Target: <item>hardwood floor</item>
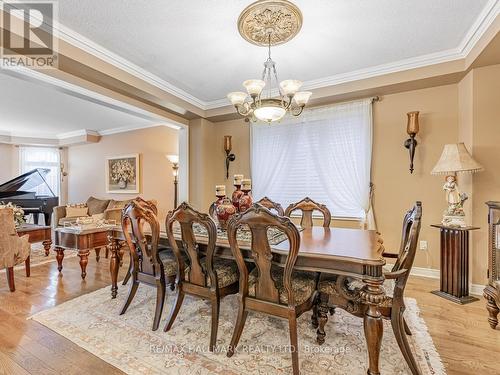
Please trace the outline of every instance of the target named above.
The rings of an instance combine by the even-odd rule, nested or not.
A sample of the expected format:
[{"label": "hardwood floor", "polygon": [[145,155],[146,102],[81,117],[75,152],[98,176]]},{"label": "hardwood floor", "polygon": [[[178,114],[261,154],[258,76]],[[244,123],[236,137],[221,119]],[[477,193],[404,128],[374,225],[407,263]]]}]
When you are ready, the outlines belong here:
[{"label": "hardwood floor", "polygon": [[[57,373],[72,374],[122,374],[122,372],[33,320],[26,320],[30,315],[92,291],[110,285],[109,261],[102,256],[98,265],[93,254],[89,259],[86,281],[81,282],[78,258],[69,258],[64,261],[63,277],[59,277],[56,262],[32,268],[31,277],[26,279],[22,270],[15,272],[16,293],[9,293],[5,274],[0,273],[0,374],[53,374]],[[435,344],[450,375],[491,374],[500,374],[500,367],[497,359],[500,354],[500,330],[494,331],[489,328],[484,300],[464,306],[460,306],[429,293],[430,291],[438,288],[438,280],[412,277],[408,283],[407,295],[416,298]],[[120,280],[124,275],[126,270],[126,265],[120,269]]]}]

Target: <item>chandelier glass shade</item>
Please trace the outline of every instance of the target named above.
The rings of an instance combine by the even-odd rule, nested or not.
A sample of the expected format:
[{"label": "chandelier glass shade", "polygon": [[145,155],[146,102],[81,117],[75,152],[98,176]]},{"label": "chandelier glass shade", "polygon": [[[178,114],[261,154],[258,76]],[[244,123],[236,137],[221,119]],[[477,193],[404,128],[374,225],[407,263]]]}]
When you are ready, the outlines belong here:
[{"label": "chandelier glass shade", "polygon": [[302,85],[301,81],[292,79],[279,82],[276,68],[276,64],[271,58],[271,34],[269,34],[268,54],[268,58],[264,63],[264,70],[262,74],[262,79],[250,79],[243,82],[246,92],[232,92],[226,95],[241,116],[245,117],[247,121],[263,121],[269,123],[281,120],[285,116],[287,112],[295,116],[299,116],[308,102],[313,93],[306,91],[299,91]]}]

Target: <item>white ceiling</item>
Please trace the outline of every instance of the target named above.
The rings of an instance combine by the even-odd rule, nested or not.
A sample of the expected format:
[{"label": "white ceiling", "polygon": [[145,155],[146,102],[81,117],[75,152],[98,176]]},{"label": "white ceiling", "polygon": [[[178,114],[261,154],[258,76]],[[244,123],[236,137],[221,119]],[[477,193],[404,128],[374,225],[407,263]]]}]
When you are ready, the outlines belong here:
[{"label": "white ceiling", "polygon": [[[239,13],[253,0],[150,0],[146,1],[100,0],[59,0],[59,19],[61,24],[193,96],[203,103],[222,99],[230,91],[240,90],[243,79],[260,77],[266,54],[265,48],[254,46],[243,40],[238,33],[236,23]],[[422,56],[449,56],[466,42],[477,28],[487,9],[492,7],[498,0],[292,0],[302,11],[304,18],[303,28],[296,38],[284,45],[273,48],[273,57],[277,64],[280,79],[294,78],[309,82],[309,86],[315,86],[326,77],[337,76],[412,59],[421,60]]]},{"label": "white ceiling", "polygon": [[0,74],[0,133],[19,137],[52,138],[82,129],[89,129],[103,133],[115,129],[146,127],[160,121],[129,113],[116,108],[111,108],[105,105],[74,96],[58,89],[54,86],[42,84],[41,82],[32,82],[5,74]]}]

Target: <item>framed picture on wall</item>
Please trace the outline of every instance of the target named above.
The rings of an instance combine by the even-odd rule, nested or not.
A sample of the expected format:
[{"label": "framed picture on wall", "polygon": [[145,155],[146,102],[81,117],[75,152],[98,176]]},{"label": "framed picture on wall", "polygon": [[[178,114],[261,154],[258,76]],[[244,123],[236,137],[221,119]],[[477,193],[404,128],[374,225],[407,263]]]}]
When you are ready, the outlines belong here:
[{"label": "framed picture on wall", "polygon": [[109,157],[106,160],[106,193],[136,194],[140,192],[140,171],[139,154],[133,154],[127,155]]}]

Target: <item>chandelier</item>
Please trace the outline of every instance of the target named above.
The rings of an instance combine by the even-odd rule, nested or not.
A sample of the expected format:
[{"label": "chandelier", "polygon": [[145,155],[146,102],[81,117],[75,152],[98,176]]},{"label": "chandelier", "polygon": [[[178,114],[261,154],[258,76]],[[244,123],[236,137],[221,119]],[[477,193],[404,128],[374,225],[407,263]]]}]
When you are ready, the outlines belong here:
[{"label": "chandelier", "polygon": [[307,91],[299,91],[302,85],[301,81],[292,79],[279,82],[275,63],[271,57],[271,46],[284,43],[294,37],[300,29],[302,24],[302,16],[299,9],[293,4],[284,0],[262,0],[248,6],[241,14],[238,21],[238,27],[241,35],[248,41],[259,46],[266,45],[268,49],[268,58],[264,63],[264,68],[261,79],[250,79],[242,82],[247,92],[231,92],[227,96],[240,115],[245,117],[246,121],[263,121],[269,123],[281,120],[287,112],[294,116],[300,116],[312,93]]}]

